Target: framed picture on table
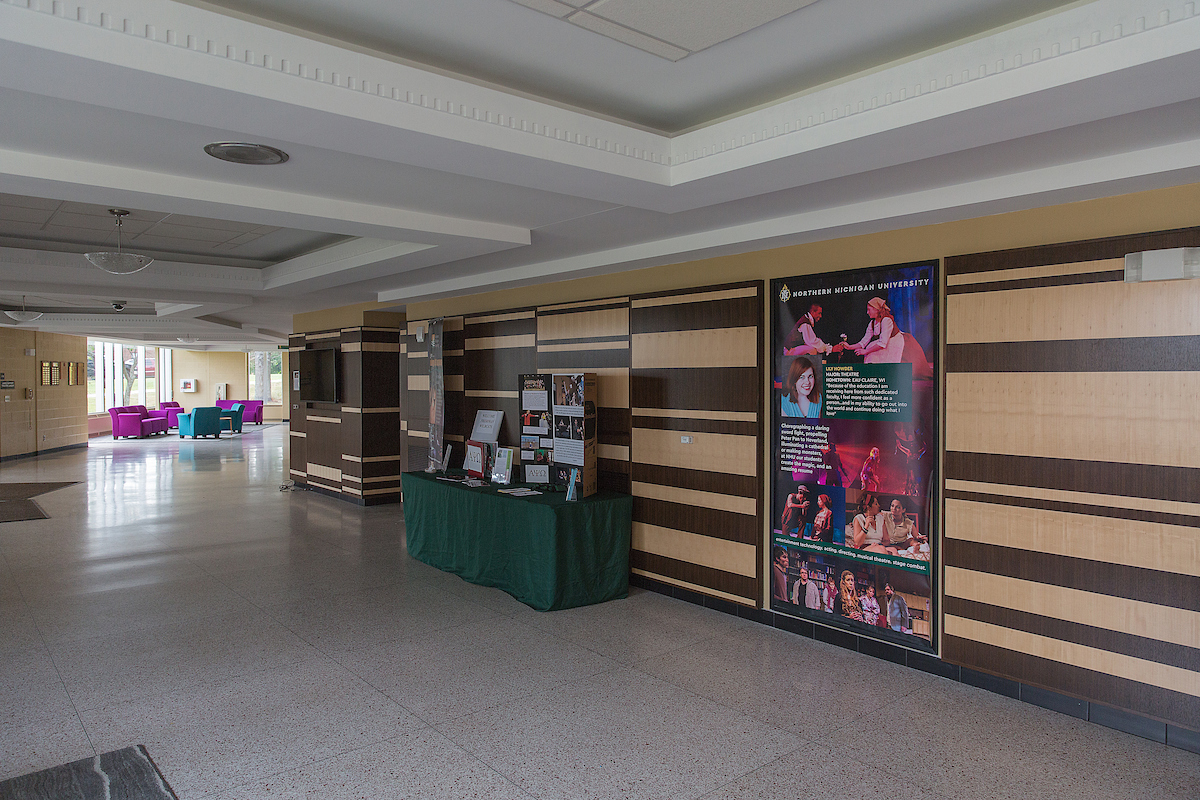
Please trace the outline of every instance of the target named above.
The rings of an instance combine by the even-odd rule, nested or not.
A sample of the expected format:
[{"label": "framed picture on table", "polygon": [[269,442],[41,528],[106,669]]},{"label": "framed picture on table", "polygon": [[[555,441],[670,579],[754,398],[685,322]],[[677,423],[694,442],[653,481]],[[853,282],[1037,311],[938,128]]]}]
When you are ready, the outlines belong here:
[{"label": "framed picture on table", "polygon": [[465,444],[464,468],[472,478],[487,479],[487,448],[485,443],[469,439]]}]

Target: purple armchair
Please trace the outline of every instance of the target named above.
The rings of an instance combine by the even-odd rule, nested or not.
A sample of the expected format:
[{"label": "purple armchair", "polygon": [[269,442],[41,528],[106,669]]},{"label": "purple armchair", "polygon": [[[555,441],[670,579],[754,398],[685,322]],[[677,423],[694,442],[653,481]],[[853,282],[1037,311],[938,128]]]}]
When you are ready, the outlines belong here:
[{"label": "purple armchair", "polygon": [[113,435],[114,440],[121,437],[136,437],[140,438],[156,434],[165,434],[168,429],[168,418],[166,409],[148,411],[144,406],[116,407],[110,408],[109,412],[112,419]]},{"label": "purple armchair", "polygon": [[227,411],[231,410],[234,404],[242,404],[244,408],[243,421],[249,423],[263,424],[264,420],[263,410],[264,402],[259,400],[218,400],[215,405]]}]

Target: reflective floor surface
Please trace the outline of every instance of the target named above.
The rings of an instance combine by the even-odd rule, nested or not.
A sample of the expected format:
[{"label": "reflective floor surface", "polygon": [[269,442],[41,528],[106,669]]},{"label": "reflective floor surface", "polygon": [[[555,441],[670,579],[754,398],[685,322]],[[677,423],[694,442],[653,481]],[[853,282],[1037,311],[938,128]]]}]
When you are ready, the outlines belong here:
[{"label": "reflective floor surface", "polygon": [[407,557],[399,506],[363,508],[307,492],[279,492],[286,475],[286,427],[250,428],[244,436],[218,441],[94,439],[90,448],[0,464],[0,481],[84,481],[36,499],[52,519],[0,524],[0,779],[143,743],[181,798],[879,798],[1200,798],[1200,756],[648,592],[634,590],[626,600],[554,613],[535,613],[499,591],[470,585]]}]

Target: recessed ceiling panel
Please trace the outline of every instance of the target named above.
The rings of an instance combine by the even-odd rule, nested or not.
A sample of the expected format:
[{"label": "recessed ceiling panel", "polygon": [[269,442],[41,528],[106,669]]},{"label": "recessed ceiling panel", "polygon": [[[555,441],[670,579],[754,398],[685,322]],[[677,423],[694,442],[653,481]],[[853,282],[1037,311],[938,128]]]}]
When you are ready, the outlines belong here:
[{"label": "recessed ceiling panel", "polygon": [[690,51],[651,37],[603,18],[589,14],[585,11],[580,11],[567,18],[570,23],[668,60],[674,62],[688,56]]},{"label": "recessed ceiling panel", "polygon": [[[123,220],[122,239],[125,245],[148,253],[159,259],[189,261],[212,259],[210,263],[234,266],[261,267],[333,244],[346,238],[326,233],[302,231],[230,220],[223,220],[128,208],[131,214]],[[116,246],[116,230],[109,206],[29,197],[0,193],[0,246],[82,252],[91,248]]]},{"label": "recessed ceiling panel", "polygon": [[697,52],[751,30],[816,2],[816,0],[756,0],[752,2],[731,2],[727,0],[597,0],[585,7],[587,12],[649,36],[672,44],[691,52]]}]

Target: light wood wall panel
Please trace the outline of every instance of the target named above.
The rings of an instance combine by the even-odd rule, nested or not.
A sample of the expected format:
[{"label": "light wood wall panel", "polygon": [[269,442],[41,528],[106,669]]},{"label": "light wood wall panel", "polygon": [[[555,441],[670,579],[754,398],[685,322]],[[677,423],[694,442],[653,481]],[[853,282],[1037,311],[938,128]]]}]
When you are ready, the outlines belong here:
[{"label": "light wood wall panel", "polygon": [[1200,731],[1200,480],[1200,310],[1200,280],[1133,284],[1123,283],[1123,253],[1165,247],[1200,246],[1200,228],[947,258],[947,346],[945,492],[945,658],[970,667]]},{"label": "light wood wall panel", "polygon": [[1200,467],[1200,372],[1057,373],[972,372],[947,375],[946,446],[951,450],[1112,462],[1153,463],[1167,466]]}]

